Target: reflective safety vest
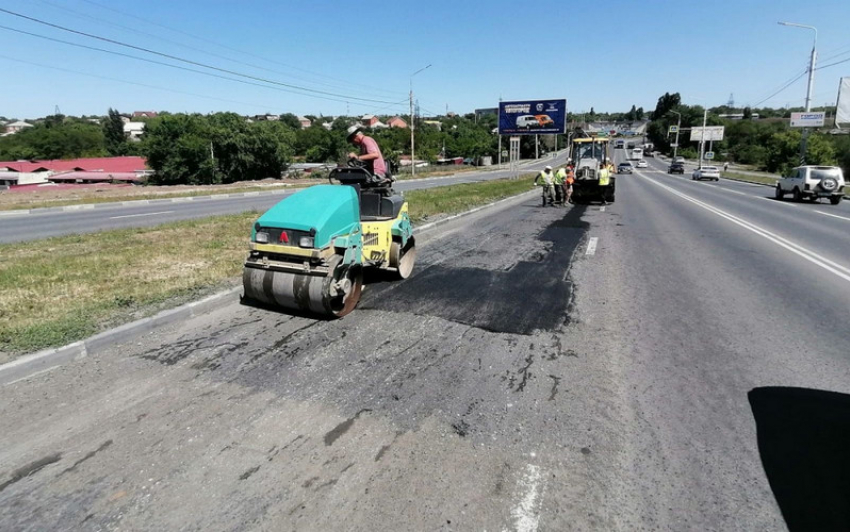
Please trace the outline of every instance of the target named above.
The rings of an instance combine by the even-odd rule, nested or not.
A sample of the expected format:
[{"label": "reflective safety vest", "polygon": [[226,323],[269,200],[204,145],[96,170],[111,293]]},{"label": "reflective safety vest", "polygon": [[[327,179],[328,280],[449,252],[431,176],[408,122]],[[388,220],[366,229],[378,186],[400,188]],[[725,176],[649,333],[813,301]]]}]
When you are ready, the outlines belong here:
[{"label": "reflective safety vest", "polygon": [[535,185],[541,180],[543,185],[553,185],[553,174],[550,172],[547,173],[544,169],[535,179]]},{"label": "reflective safety vest", "polygon": [[570,169],[567,176],[566,181],[567,185],[571,185],[573,184],[575,180],[575,176],[574,171]]},{"label": "reflective safety vest", "polygon": [[560,168],[556,173],[555,175],[554,182],[556,185],[563,185],[565,182],[567,175],[567,174],[564,168]]},{"label": "reflective safety vest", "polygon": [[610,172],[607,167],[602,167],[599,171],[599,186],[608,186],[610,181]]}]

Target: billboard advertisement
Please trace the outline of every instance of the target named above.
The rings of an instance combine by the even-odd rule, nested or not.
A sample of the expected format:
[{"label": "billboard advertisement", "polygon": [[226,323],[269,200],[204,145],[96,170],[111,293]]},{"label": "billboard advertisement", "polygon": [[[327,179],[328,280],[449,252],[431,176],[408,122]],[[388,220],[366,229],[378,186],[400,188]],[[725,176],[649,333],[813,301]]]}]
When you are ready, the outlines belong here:
[{"label": "billboard advertisement", "polygon": [[836,125],[845,125],[850,124],[850,77],[841,77],[839,85],[839,91],[837,100],[836,121],[835,119]]},{"label": "billboard advertisement", "polygon": [[824,124],[825,116],[825,112],[791,112],[790,127],[822,127]]},{"label": "billboard advertisement", "polygon": [[690,141],[722,141],[724,136],[724,130],[725,126],[709,126],[705,127],[691,127]]},{"label": "billboard advertisement", "polygon": [[566,130],[566,122],[567,108],[565,99],[554,99],[552,100],[543,100],[500,102],[499,107],[499,134],[504,135],[563,134]]}]

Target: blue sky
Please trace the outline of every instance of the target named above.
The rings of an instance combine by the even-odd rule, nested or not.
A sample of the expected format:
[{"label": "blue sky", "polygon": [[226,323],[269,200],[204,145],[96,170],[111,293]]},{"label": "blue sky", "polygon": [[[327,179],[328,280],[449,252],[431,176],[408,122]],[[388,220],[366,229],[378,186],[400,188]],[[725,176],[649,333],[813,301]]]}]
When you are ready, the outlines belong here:
[{"label": "blue sky", "polygon": [[[406,114],[410,75],[429,64],[433,66],[413,76],[413,89],[423,114],[466,113],[480,107],[495,107],[499,100],[567,98],[570,111],[626,111],[634,104],[651,110],[663,92],[680,92],[685,103],[714,106],[726,103],[731,92],[738,106],[758,104],[806,69],[814,32],[777,25],[780,19],[818,27],[819,65],[850,59],[850,1],[787,0],[691,2],[606,0],[602,2],[548,1],[425,2],[360,0],[355,2],[253,0],[0,0],[0,8],[86,33],[278,83],[272,87],[261,81],[239,78],[262,86],[240,83],[71,46],[0,29],[0,67],[4,72],[0,86],[0,116],[30,118],[52,114],[57,104],[65,115],[105,114],[108,108],[181,112],[233,111],[243,114],[275,113],[316,114]],[[230,77],[236,76],[69,33],[1,12],[0,26]],[[850,76],[850,61],[816,72],[813,106],[835,102],[839,76]],[[761,106],[803,105],[806,90],[805,75]]]}]

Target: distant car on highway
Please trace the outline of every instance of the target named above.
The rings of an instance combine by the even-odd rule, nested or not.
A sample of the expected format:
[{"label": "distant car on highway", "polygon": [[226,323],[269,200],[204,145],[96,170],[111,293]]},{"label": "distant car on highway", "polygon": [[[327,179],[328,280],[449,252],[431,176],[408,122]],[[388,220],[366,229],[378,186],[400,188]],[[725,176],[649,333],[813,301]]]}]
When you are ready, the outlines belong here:
[{"label": "distant car on highway", "polygon": [[638,168],[648,168],[648,164],[646,160],[639,160],[636,166]]},{"label": "distant car on highway", "polygon": [[626,173],[631,174],[633,173],[633,167],[632,163],[628,162],[623,162],[618,165],[617,169],[617,173],[620,174]]},{"label": "distant car on highway", "polygon": [[698,180],[707,179],[717,181],[719,181],[720,176],[720,172],[718,167],[714,166],[702,166],[701,168],[697,168],[692,174],[692,180]]},{"label": "distant car on highway", "polygon": [[782,178],[777,181],[775,195],[776,199],[783,199],[786,193],[791,193],[795,201],[801,201],[806,198],[816,201],[823,197],[827,197],[833,205],[839,204],[843,198],[845,182],[841,168],[829,166],[802,166],[793,169],[788,176]]},{"label": "distant car on highway", "polygon": [[683,175],[685,170],[684,163],[680,162],[672,162],[668,168],[668,174],[674,174],[678,173]]},{"label": "distant car on highway", "polygon": [[684,164],[685,162],[685,158],[681,156],[677,156],[673,158],[672,163],[679,163]]}]

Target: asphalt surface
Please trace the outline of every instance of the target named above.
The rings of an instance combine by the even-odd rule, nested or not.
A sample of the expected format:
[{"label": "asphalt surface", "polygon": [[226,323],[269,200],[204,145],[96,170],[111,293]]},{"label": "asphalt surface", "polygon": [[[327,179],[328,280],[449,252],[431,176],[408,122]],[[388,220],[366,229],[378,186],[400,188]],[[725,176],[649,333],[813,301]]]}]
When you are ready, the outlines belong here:
[{"label": "asphalt surface", "polygon": [[235,305],[0,389],[0,421],[5,438],[0,450],[0,529],[168,530],[846,530],[850,521],[847,448],[850,443],[850,326],[850,218],[843,218],[845,205],[786,204],[763,198],[772,191],[731,182],[699,183],[652,169],[618,177],[616,204],[541,209],[536,198],[459,220],[420,237],[419,264],[410,280],[389,283],[373,275],[357,311],[339,321],[324,321]]},{"label": "asphalt surface", "polygon": [[[217,215],[241,213],[254,210],[261,213],[268,209],[285,197],[297,191],[297,189],[287,193],[261,193],[257,195],[233,198],[210,196],[187,199],[177,202],[170,199],[150,200],[144,202],[93,204],[88,208],[71,211],[49,211],[41,210],[28,214],[0,214],[0,243],[19,242],[70,234],[77,234],[132,227],[147,227],[169,222]],[[452,176],[399,181],[393,187],[399,191],[417,190],[449,185],[500,179],[516,175],[516,170],[486,170],[484,171],[466,172]],[[567,152],[562,150],[554,157],[545,157],[533,162],[524,161],[519,168],[521,173],[541,170],[545,165],[564,164]]]}]

